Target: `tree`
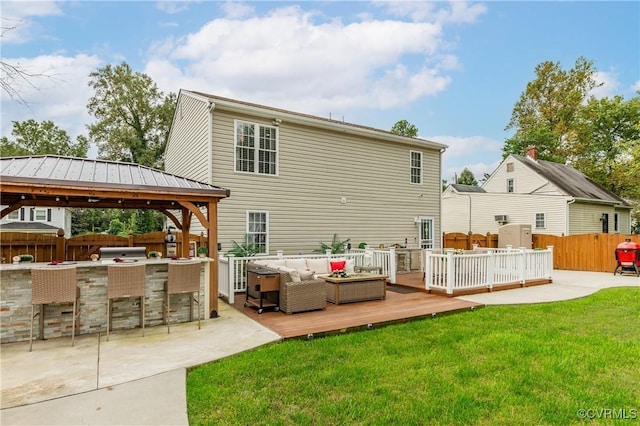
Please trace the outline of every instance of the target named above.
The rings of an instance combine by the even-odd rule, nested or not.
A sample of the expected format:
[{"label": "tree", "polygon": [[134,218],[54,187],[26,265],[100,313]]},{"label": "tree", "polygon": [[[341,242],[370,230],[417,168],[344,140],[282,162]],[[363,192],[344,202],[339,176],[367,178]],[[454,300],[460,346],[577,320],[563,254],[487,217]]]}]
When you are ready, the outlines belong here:
[{"label": "tree", "polygon": [[476,186],[479,184],[478,183],[470,169],[469,170],[466,166],[461,173],[457,181],[458,184],[460,184]]},{"label": "tree", "polygon": [[6,137],[0,138],[0,155],[4,157],[12,156],[31,155],[43,155],[48,154],[86,158],[89,145],[87,138],[83,136],[78,136],[75,143],[72,143],[70,138],[66,131],[59,128],[51,121],[44,121],[39,123],[32,119],[21,122],[14,121],[12,133],[16,140],[10,140]]},{"label": "tree", "polygon": [[89,126],[89,136],[98,146],[100,158],[111,160],[130,162],[147,166],[163,169],[163,155],[175,109],[176,95],[172,93],[166,96],[158,89],[155,83],[148,75],[132,71],[129,65],[124,62],[117,66],[108,65],[90,74],[91,80],[88,85],[95,90],[94,96],[90,98],[87,107],[90,113],[99,121]]},{"label": "tree", "polygon": [[399,135],[411,137],[416,137],[418,134],[418,128],[414,125],[410,123],[406,120],[400,120],[394,124],[391,130],[392,133]]},{"label": "tree", "polygon": [[608,189],[622,197],[640,200],[640,185],[638,181],[640,170],[640,95],[626,101],[621,96],[616,96],[612,98],[592,99],[584,106],[579,111],[576,129],[576,137],[570,147],[569,157],[571,165]]},{"label": "tree", "polygon": [[503,159],[510,154],[523,155],[528,145],[537,145],[539,158],[564,163],[567,157],[567,146],[575,136],[577,115],[592,89],[597,86],[594,76],[596,70],[592,62],[580,56],[576,61],[574,67],[567,71],[562,69],[559,62],[546,61],[537,65],[535,69],[536,78],[527,84],[526,88],[514,106],[511,118],[505,130],[515,129],[515,135],[508,140],[503,148]]}]

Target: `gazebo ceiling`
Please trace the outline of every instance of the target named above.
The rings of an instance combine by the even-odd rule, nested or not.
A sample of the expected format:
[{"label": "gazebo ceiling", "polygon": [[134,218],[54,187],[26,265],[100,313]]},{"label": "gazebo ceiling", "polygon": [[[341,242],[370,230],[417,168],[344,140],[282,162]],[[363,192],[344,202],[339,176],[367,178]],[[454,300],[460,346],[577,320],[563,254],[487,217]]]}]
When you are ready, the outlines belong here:
[{"label": "gazebo ceiling", "polygon": [[206,206],[230,195],[230,190],[222,188],[135,164],[47,155],[46,156],[12,157],[0,158],[0,174],[1,204],[7,206],[1,213],[2,217],[14,210],[23,206],[141,209],[153,209],[163,211]]}]

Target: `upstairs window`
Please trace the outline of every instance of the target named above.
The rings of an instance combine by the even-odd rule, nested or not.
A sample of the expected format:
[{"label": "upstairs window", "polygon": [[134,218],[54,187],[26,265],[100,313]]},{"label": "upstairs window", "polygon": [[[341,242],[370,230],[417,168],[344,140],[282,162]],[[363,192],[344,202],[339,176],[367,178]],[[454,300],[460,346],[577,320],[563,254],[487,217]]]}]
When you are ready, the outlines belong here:
[{"label": "upstairs window", "polygon": [[10,220],[21,220],[20,215],[22,211],[22,209],[18,209],[13,211],[7,215],[7,219]]},{"label": "upstairs window", "polygon": [[546,228],[546,214],[544,213],[536,213],[535,216],[535,228],[538,229],[542,229]]},{"label": "upstairs window", "polygon": [[422,184],[422,152],[416,151],[410,151],[410,183],[415,184]]},{"label": "upstairs window", "polygon": [[272,175],[277,175],[277,161],[278,131],[277,127],[267,126],[241,121],[235,121],[235,171],[239,172]]},{"label": "upstairs window", "polygon": [[513,193],[515,189],[515,182],[513,178],[510,178],[506,180],[506,192],[509,193]]}]

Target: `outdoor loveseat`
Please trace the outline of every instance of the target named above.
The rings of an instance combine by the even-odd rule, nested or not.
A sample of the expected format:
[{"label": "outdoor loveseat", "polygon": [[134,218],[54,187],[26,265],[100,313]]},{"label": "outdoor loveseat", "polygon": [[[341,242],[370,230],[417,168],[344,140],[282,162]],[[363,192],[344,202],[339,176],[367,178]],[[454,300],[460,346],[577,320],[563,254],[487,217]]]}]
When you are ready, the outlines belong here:
[{"label": "outdoor loveseat", "polygon": [[[326,309],[327,298],[326,296],[325,281],[319,278],[315,278],[313,274],[300,275],[298,271],[283,265],[267,264],[263,262],[250,262],[246,265],[248,269],[267,269],[280,273],[279,309],[287,314],[322,309]],[[248,292],[251,297],[260,298],[260,295],[256,293],[254,289],[248,288]]]}]

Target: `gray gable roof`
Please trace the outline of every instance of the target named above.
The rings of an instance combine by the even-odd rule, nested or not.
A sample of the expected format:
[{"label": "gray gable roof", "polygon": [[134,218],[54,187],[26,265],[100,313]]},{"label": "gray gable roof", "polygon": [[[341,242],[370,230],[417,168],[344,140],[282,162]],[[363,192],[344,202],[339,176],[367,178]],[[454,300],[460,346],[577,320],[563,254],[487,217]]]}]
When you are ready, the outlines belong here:
[{"label": "gray gable roof", "polygon": [[631,207],[625,200],[605,188],[574,168],[567,165],[543,160],[534,161],[526,157],[517,155],[512,155],[512,157],[518,160],[532,170],[555,186],[566,195],[581,199],[585,199],[597,201],[615,202],[627,207]]},{"label": "gray gable roof", "polygon": [[478,186],[473,185],[457,184],[451,184],[451,185],[457,192],[462,193],[486,193],[486,191],[482,188]]},{"label": "gray gable roof", "polygon": [[25,230],[38,231],[48,231],[55,234],[59,228],[54,226],[39,222],[30,222],[17,221],[13,222],[8,222],[0,225],[0,229],[4,231],[21,231]]}]

